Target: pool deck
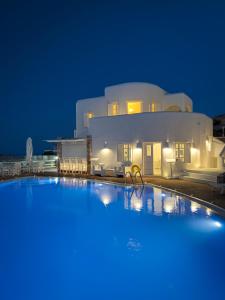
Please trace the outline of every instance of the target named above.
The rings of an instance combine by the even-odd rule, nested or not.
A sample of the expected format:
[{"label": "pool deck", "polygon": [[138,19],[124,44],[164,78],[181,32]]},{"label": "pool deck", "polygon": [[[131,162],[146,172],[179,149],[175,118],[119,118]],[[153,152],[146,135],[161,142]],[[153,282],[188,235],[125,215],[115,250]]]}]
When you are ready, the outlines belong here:
[{"label": "pool deck", "polygon": [[[220,192],[215,190],[214,188],[206,183],[198,183],[190,180],[176,179],[166,179],[161,177],[151,176],[143,177],[144,182],[146,183],[155,185],[166,188],[185,194],[189,196],[198,198],[203,200],[211,204],[213,204],[225,209],[225,195],[220,194]],[[109,177],[91,176],[84,175],[80,176],[68,175],[60,175],[60,177],[79,177],[109,182],[120,183],[122,184],[126,182],[124,178]],[[57,174],[49,173],[41,174],[39,176],[58,176]],[[9,177],[5,178],[0,178],[0,181],[9,179]],[[129,179],[127,179],[127,183],[131,183]]]}]

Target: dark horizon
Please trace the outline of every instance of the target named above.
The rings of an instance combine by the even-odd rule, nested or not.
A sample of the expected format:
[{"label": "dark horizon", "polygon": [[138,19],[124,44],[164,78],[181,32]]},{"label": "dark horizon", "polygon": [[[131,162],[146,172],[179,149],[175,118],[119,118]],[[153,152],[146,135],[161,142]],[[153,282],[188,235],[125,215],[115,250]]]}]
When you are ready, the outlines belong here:
[{"label": "dark horizon", "polygon": [[35,154],[40,154],[42,150],[49,147],[43,140],[58,137],[72,137],[75,126],[75,102],[79,99],[103,95],[105,86],[126,82],[147,82],[155,84],[169,92],[185,92],[193,101],[194,111],[204,113],[211,117],[225,112],[225,2],[218,0],[213,2],[186,0],[168,2],[163,0],[155,1],[89,1],[40,1],[33,3],[21,0],[1,3],[0,15],[1,29],[1,66],[0,73],[2,85],[0,90],[1,94],[0,127],[1,139],[0,154],[25,155],[25,143],[28,136],[32,136]]}]

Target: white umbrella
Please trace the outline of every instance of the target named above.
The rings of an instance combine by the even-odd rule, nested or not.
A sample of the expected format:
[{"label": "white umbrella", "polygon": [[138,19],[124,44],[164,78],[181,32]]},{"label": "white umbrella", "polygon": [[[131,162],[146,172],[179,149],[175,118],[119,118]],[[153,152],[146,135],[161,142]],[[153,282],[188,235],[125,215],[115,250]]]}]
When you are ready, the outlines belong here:
[{"label": "white umbrella", "polygon": [[30,164],[32,160],[33,150],[32,139],[29,137],[26,142],[26,161]]}]

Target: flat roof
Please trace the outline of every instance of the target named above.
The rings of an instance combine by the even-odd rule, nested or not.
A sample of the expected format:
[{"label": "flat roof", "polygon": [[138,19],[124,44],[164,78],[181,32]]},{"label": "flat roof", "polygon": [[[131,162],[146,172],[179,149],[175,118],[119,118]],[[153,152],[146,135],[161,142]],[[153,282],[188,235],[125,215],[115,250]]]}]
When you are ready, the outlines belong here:
[{"label": "flat roof", "polygon": [[45,140],[43,141],[50,143],[70,143],[83,142],[87,140],[84,138],[78,138],[76,139],[59,139]]}]

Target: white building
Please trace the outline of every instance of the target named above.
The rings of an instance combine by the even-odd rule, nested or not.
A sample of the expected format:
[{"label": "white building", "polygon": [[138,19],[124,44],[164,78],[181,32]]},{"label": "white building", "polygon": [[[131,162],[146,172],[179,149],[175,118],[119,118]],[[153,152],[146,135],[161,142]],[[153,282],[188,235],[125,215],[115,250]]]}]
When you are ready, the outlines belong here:
[{"label": "white building", "polygon": [[[60,154],[62,158],[76,157],[85,159],[88,152],[90,159],[105,169],[113,169],[119,165],[129,162],[140,166],[144,175],[155,175],[170,176],[171,164],[174,173],[180,173],[184,170],[210,168],[221,170],[224,168],[224,158],[219,155],[223,152],[224,144],[220,141],[213,138],[213,120],[204,114],[193,112],[192,100],[184,93],[169,94],[158,86],[147,83],[126,83],[105,88],[105,95],[101,97],[78,100],[76,106],[76,127],[74,139],[57,141],[60,149]],[[91,140],[92,151],[87,150],[87,135]]]}]

